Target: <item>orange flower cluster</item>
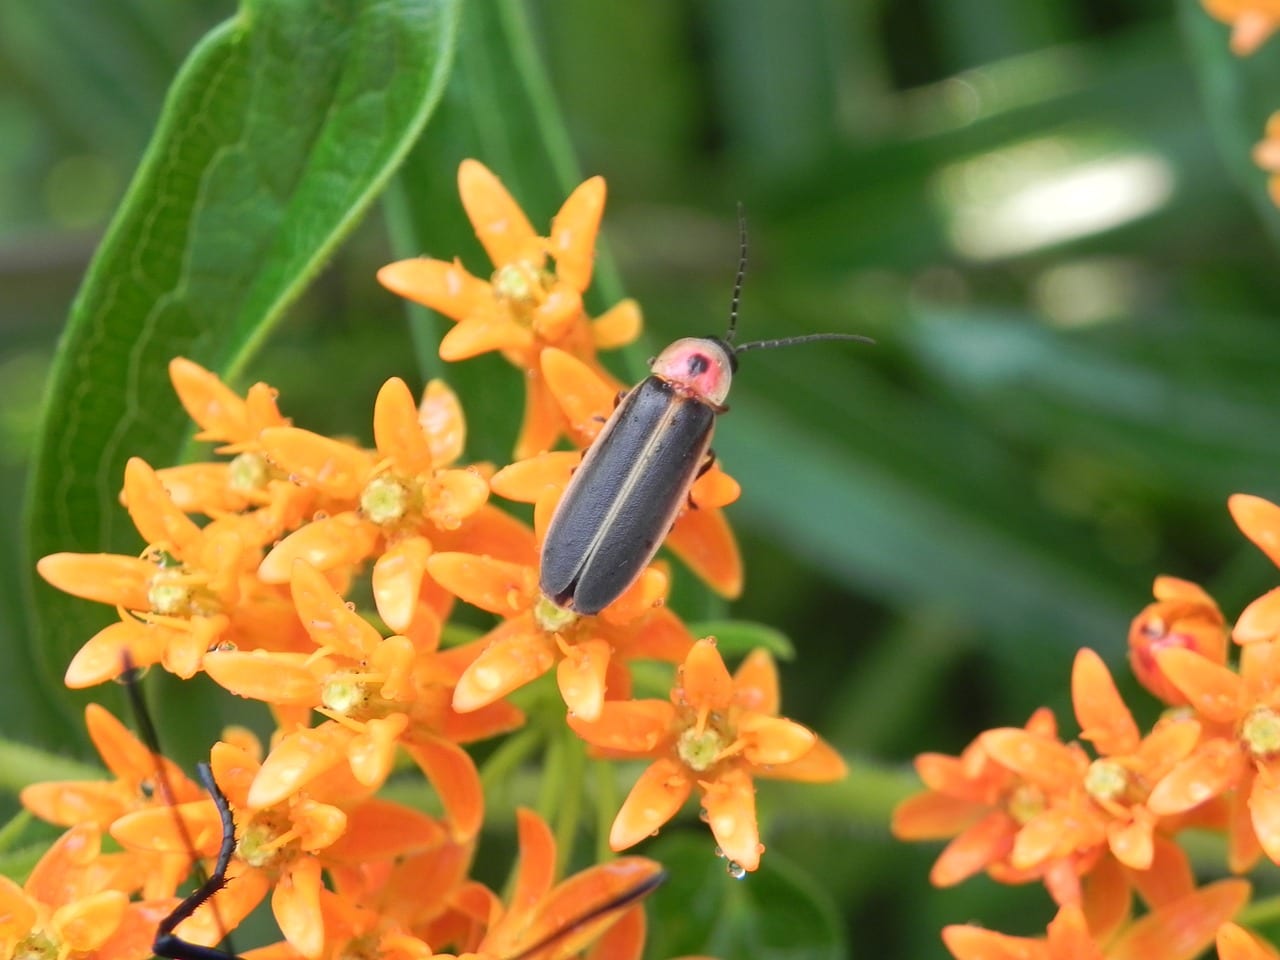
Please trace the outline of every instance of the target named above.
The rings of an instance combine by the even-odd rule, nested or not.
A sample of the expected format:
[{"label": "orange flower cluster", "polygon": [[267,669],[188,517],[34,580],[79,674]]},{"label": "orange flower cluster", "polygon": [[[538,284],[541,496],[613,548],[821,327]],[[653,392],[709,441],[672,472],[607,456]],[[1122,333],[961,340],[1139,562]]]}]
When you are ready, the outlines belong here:
[{"label": "orange flower cluster", "polygon": [[[915,763],[927,790],[906,800],[894,813],[893,832],[902,839],[950,838],[930,875],[936,886],[951,886],[981,871],[1003,883],[1043,882],[1059,909],[1043,940],[1014,937],[967,925],[944,929],[944,942],[958,960],[1035,958],[1192,959],[1216,940],[1222,960],[1257,960],[1277,954],[1230,920],[1250,899],[1250,885],[1243,879],[1224,879],[1198,887],[1178,835],[1191,827],[1225,834],[1227,868],[1235,874],[1250,872],[1263,856],[1280,865],[1280,587],[1258,598],[1229,626],[1212,598],[1195,584],[1164,576],[1155,581],[1155,600],[1133,620],[1129,637],[1130,662],[1138,680],[1168,708],[1149,731],[1140,730],[1097,653],[1079,650],[1072,675],[1072,701],[1082,743],[1061,741],[1051,712],[1038,710],[1024,727],[984,731],[957,757],[925,753]],[[1280,566],[1280,507],[1255,496],[1234,495],[1228,503],[1243,533]],[[1240,649],[1236,664],[1228,662],[1229,637]],[[1145,914],[1133,916],[1134,894],[1146,905]]]},{"label": "orange flower cluster", "polygon": [[[736,876],[758,868],[762,851],[753,784],[755,776],[824,782],[844,775],[844,761],[810,730],[780,717],[776,667],[757,651],[731,676],[712,640],[698,641],[666,603],[669,574],[660,562],[598,616],[577,616],[539,594],[537,544],[581,453],[549,449],[559,438],[585,448],[608,417],[618,390],[595,356],[638,335],[639,311],[628,300],[594,321],[583,310],[605,187],[598,177],[574,190],[543,239],[492,173],[470,159],[458,171],[463,203],[496,269],[489,281],[453,262],[411,259],[382,269],[382,283],[457,320],[439,349],[448,360],[497,349],[521,371],[529,392],[515,462],[500,469],[462,462],[466,431],[460,401],[442,381],[429,382],[419,400],[399,378],[386,381],[373,406],[371,448],[301,429],[280,413],[274,389],[257,383],[242,397],[189,359],[173,360],[169,372],[182,405],[225,460],[157,470],[136,458],[127,467],[121,499],[146,545],[137,556],[58,554],[41,559],[38,573],[60,590],[115,607],[119,619],[87,641],[67,668],[67,685],[86,688],[118,676],[126,666],[159,666],[184,679],[202,672],[231,693],[268,704],[277,725],[266,750],[252,735],[232,730],[211,750],[211,774],[233,810],[237,843],[225,886],[177,928],[192,943],[213,943],[268,896],[283,939],[269,954],[318,960],[360,954],[425,959],[443,945],[479,958],[576,956],[595,938],[594,957],[637,957],[645,932],[637,901],[659,881],[659,865],[638,857],[611,859],[555,885],[555,844],[546,823],[529,812],[519,814],[520,864],[510,908],[467,874],[485,814],[484,781],[466,745],[521,729],[529,711],[569,713],[560,728],[606,758],[644,757],[652,762],[618,813],[609,841],[614,852],[633,847],[674,816],[696,787],[719,850]],[[89,708],[88,727],[114,782],[34,784],[21,799],[36,815],[71,828],[25,886],[0,886],[0,945],[49,957],[129,958],[148,954],[156,922],[170,913],[194,859],[215,858],[223,839],[221,811],[213,799],[98,708]],[[738,496],[737,484],[715,467],[698,479],[668,543],[711,588],[731,597],[742,589],[741,562],[722,508]],[[380,798],[379,791],[405,760],[422,771],[444,814],[438,818]],[[631,700],[635,659],[675,664],[671,700]],[[457,599],[497,615],[497,626],[473,639],[442,638]],[[535,505],[532,528],[490,503],[490,493]],[[518,708],[508,698],[554,669],[559,698],[523,692]],[[372,610],[362,614],[348,598],[368,596]],[[105,833],[126,852],[102,854]]]}]

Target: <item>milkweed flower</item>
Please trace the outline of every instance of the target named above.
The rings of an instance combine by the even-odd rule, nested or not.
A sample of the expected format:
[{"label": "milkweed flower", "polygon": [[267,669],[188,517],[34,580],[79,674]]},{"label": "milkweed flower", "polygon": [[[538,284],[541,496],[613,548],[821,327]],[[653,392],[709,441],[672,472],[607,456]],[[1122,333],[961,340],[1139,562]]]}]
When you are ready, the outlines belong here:
[{"label": "milkweed flower", "polygon": [[72,595],[117,606],[121,618],[92,637],[73,658],[64,677],[69,687],[87,687],[118,676],[127,660],[139,668],[159,663],[184,680],[199,671],[205,651],[223,642],[251,648],[294,649],[300,637],[299,625],[288,616],[287,599],[277,588],[261,583],[253,573],[261,557],[251,520],[233,515],[199,526],[174,504],[154,470],[138,457],[126,464],[124,490],[130,516],[148,546],[141,557],[101,554],[57,553],[39,559],[36,569],[47,582]]},{"label": "milkweed flower", "polygon": [[[664,544],[720,595],[732,598],[740,595],[743,583],[742,562],[737,542],[721,508],[736,500],[741,490],[736,482],[713,463],[690,488],[689,505],[678,514]],[[549,390],[565,416],[571,440],[584,447],[593,442],[614,409],[618,393],[600,373],[565,351],[549,348],[542,352],[541,368]],[[543,530],[581,457],[572,451],[547,451],[503,468],[490,480],[492,489],[505,499],[536,504],[536,527]]]},{"label": "milkweed flower", "polygon": [[576,188],[553,219],[549,238],[540,237],[500,181],[480,162],[468,158],[458,168],[458,186],[464,208],[496,270],[488,281],[472,276],[460,263],[422,258],[399,261],[381,268],[377,278],[389,290],[433,309],[458,323],[441,340],[440,357],[451,362],[497,350],[524,375],[527,402],[514,457],[520,460],[551,447],[564,429],[564,418],[547,389],[539,363],[540,352],[551,345],[564,349],[597,368],[595,351],[621,346],[635,339],[641,327],[639,307],[631,300],[623,300],[593,322],[585,313],[581,297],[590,285],[595,253],[595,242],[605,201],[605,181],[595,176]]},{"label": "milkweed flower", "polygon": [[598,719],[591,721],[570,713],[568,723],[587,743],[613,758],[645,758],[653,761],[633,787],[612,825],[609,845],[616,851],[626,849],[651,835],[675,815],[696,786],[712,832],[733,873],[756,871],[763,851],[755,810],[754,777],[819,782],[838,780],[847,773],[843,759],[811,730],[780,716],[776,668],[768,653],[760,649],[749,655],[731,676],[712,639],[698,640],[680,668],[669,700],[605,701]]},{"label": "milkweed flower", "polygon": [[1220,926],[1238,912],[1249,899],[1250,887],[1246,881],[1232,879],[1215,882],[1157,908],[1102,938],[1090,929],[1086,914],[1078,905],[1063,906],[1048,927],[1046,938],[1014,937],[972,925],[953,925],[943,929],[943,941],[956,960],[1155,960],[1194,960],[1213,942]]},{"label": "milkweed flower", "polygon": [[462,553],[436,553],[428,559],[428,570],[436,581],[463,600],[506,619],[478,640],[484,650],[462,671],[453,694],[452,708],[465,713],[487,707],[556,667],[559,690],[571,713],[588,720],[599,716],[606,697],[627,697],[632,687],[625,663],[635,658],[679,662],[693,645],[693,638],[681,620],[664,605],[667,577],[651,566],[626,592],[598,615],[585,617],[563,610],[540,595],[535,566],[509,563],[487,556]]}]

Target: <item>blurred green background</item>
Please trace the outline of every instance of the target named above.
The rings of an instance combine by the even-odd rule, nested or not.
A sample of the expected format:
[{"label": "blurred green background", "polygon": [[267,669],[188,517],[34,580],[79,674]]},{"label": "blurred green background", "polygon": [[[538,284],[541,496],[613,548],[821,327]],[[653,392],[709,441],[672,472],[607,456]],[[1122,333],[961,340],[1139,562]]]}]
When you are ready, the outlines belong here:
[{"label": "blurred green background", "polygon": [[[1128,620],[1148,602],[1152,577],[1165,572],[1204,582],[1230,616],[1276,581],[1274,568],[1234,530],[1224,499],[1236,490],[1277,498],[1277,216],[1247,155],[1280,97],[1280,40],[1243,63],[1226,53],[1226,31],[1190,0],[902,0],[719,0],[607,4],[586,0],[543,0],[521,7],[551,87],[581,171],[608,179],[605,237],[622,288],[644,306],[648,342],[616,369],[632,379],[643,358],[674,337],[723,331],[737,250],[735,204],[745,204],[752,247],[740,329],[750,339],[826,330],[870,334],[878,346],[830,344],[746,356],[715,443],[745,493],[730,513],[747,550],[748,588],[731,613],[785,630],[799,654],[783,666],[784,708],[867,766],[882,788],[841,803],[762,791],[771,857],[804,864],[812,886],[836,908],[853,956],[941,957],[940,926],[974,919],[1007,932],[1036,933],[1052,913],[1044,893],[973,881],[955,891],[932,891],[925,875],[938,847],[897,845],[886,834],[888,802],[910,783],[906,764],[920,750],[956,751],[984,727],[1021,723],[1035,706],[1049,704],[1072,735],[1067,683],[1074,650],[1091,645],[1111,663],[1141,718],[1155,713],[1122,666]],[[198,38],[235,11],[230,2],[51,0],[0,5],[0,499],[6,561],[0,585],[0,629],[10,670],[36,670],[23,512],[24,485],[56,341],[96,243],[132,175],[178,67]],[[470,151],[496,169],[543,228],[564,190],[542,181],[513,141],[489,153],[450,133],[463,117],[478,129],[528,124],[527,103],[477,96],[476,25],[465,18],[457,71],[428,133],[444,145],[411,156],[392,208],[375,207],[251,360],[238,385],[263,378],[281,390],[283,408],[300,426],[367,436],[372,396],[386,376],[424,377],[403,305],[374,282],[375,268],[405,251],[405,212],[461,232],[452,169]],[[71,711],[47,708],[54,689],[42,674],[0,705],[5,735],[86,756]],[[511,426],[474,442],[473,456],[502,457]],[[695,614],[722,612],[692,589],[676,605]],[[419,229],[408,252],[453,255]],[[189,740],[208,743],[218,722],[196,715]],[[475,395],[472,435],[483,431],[485,398]],[[488,269],[472,247],[459,252],[476,273]]]}]

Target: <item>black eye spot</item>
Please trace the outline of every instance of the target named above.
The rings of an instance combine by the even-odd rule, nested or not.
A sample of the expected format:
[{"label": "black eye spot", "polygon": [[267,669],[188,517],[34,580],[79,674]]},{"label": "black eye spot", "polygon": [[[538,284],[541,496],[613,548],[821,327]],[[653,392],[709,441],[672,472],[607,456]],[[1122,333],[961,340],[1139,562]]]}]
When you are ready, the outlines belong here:
[{"label": "black eye spot", "polygon": [[688,364],[688,369],[691,375],[700,375],[704,373],[709,369],[710,363],[705,354],[692,354],[689,359]]}]

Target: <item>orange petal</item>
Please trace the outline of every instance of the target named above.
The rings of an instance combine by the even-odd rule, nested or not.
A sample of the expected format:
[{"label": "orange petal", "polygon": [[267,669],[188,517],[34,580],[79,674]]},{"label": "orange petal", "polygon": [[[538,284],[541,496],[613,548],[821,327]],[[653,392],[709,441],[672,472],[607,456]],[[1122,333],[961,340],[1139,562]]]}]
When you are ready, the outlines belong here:
[{"label": "orange petal", "polygon": [[1219,926],[1233,917],[1250,898],[1250,885],[1245,880],[1229,879],[1209,884],[1138,919],[1108,947],[1107,960],[1149,960],[1155,956],[1172,960],[1192,960],[1203,952],[1213,941]]},{"label": "orange petal", "polygon": [[604,701],[606,672],[611,656],[611,645],[604,640],[592,639],[573,644],[557,666],[557,683],[565,703],[572,715],[576,715],[589,722],[598,718]]},{"label": "orange petal", "polygon": [[73,657],[64,676],[64,681],[71,689],[82,689],[119,676],[124,669],[126,653],[134,668],[146,667],[161,661],[170,642],[174,637],[174,631],[162,626],[145,624],[134,620],[128,620],[110,624],[87,641]]},{"label": "orange petal", "polygon": [[822,739],[817,739],[811,748],[797,759],[790,762],[759,769],[753,772],[758,778],[788,780],[798,782],[825,783],[843,779],[848,772],[847,766],[841,754]]},{"label": "orange petal", "polygon": [[529,257],[541,248],[541,242],[521,209],[497,177],[479,161],[467,158],[461,162],[458,173],[458,187],[463,205],[480,241],[494,265],[500,267]]},{"label": "orange petal", "polygon": [[468,712],[490,704],[548,672],[556,661],[556,647],[531,622],[521,618],[510,622],[517,628],[511,633],[495,641],[464,671],[455,688],[452,703],[454,709],[460,712]]},{"label": "orange petal", "polygon": [[1157,815],[1164,816],[1184,812],[1226,792],[1236,786],[1245,769],[1239,746],[1234,742],[1222,739],[1213,739],[1204,743],[1188,758],[1180,762],[1154,786],[1148,798],[1147,805]]},{"label": "orange petal", "polygon": [[460,458],[465,447],[466,429],[461,405],[456,394],[442,379],[432,379],[426,384],[418,409],[418,421],[427,439],[432,460],[437,466],[449,466]]},{"label": "orange petal", "polygon": [[[560,957],[579,956],[588,942],[600,935],[605,926],[617,923],[622,916],[637,914],[637,910],[626,910],[643,894],[655,888],[661,879],[662,869],[658,863],[645,858],[631,856],[590,867],[567,879],[553,889],[538,910],[535,922],[522,933],[518,943],[526,949],[555,936],[555,955]],[[620,949],[602,953],[593,950],[591,955],[614,960],[625,960],[629,952],[637,956],[636,949],[643,944],[625,941]],[[536,954],[522,953],[518,956],[531,956]]]},{"label": "orange petal", "polygon": [[688,494],[690,499],[699,509],[711,509],[724,507],[739,499],[741,492],[740,484],[721,469],[718,461],[696,479]]},{"label": "orange petal", "polygon": [[1269,776],[1259,775],[1254,780],[1249,797],[1249,806],[1254,831],[1263,850],[1273,862],[1280,862],[1280,784],[1276,784]]},{"label": "orange petal", "polygon": [[1000,728],[984,732],[979,739],[981,745],[997,763],[1054,792],[1065,791],[1080,781],[1084,771],[1081,757],[1067,746],[1057,741],[1036,735],[1019,728]]},{"label": "orange petal", "polygon": [[351,444],[295,427],[274,427],[261,431],[260,439],[265,455],[300,484],[317,488],[335,499],[353,501],[358,497],[371,477],[375,461],[370,453]]},{"label": "orange petal", "polygon": [[532,565],[537,562],[537,548],[533,532],[528,526],[504,511],[490,504],[486,504],[470,517],[455,531],[439,531],[431,538],[436,550],[488,555],[503,561]]},{"label": "orange petal", "polygon": [[458,263],[422,258],[416,258],[395,262],[381,268],[377,273],[377,279],[386,288],[396,294],[426,306],[457,322],[493,305],[493,293],[489,283],[473,276]]},{"label": "orange petal", "polygon": [[208,515],[227,512],[237,512],[246,508],[250,502],[244,495],[231,487],[231,472],[227,463],[223,462],[193,463],[156,470],[157,475],[175,506],[185,513],[199,512]]},{"label": "orange petal", "polygon": [[[957,960],[1053,960],[1046,942],[1011,936],[980,927],[968,925],[948,925],[942,929],[941,936],[945,946]],[[1071,956],[1071,960],[1090,960],[1092,958]]]},{"label": "orange petal", "polygon": [[753,766],[765,766],[790,763],[805,755],[817,743],[817,737],[811,730],[791,720],[755,713],[744,713],[739,716],[737,727],[739,736],[745,743],[742,756]]},{"label": "orange petal", "polygon": [[384,783],[392,770],[398,739],[408,726],[408,717],[402,713],[394,713],[382,718],[373,718],[365,722],[363,731],[351,741],[346,751],[352,774],[357,781],[364,786],[377,789]]},{"label": "orange petal", "polygon": [[5,938],[7,943],[14,944],[23,940],[35,925],[38,917],[36,907],[20,886],[8,877],[0,876],[0,914],[4,919],[0,932]]},{"label": "orange petal", "polygon": [[485,504],[489,494],[489,483],[476,469],[449,469],[437,471],[433,479],[433,494],[426,511],[428,517],[439,529],[456,530]]},{"label": "orange petal", "polygon": [[687,702],[697,709],[726,710],[733,700],[734,692],[733,681],[713,640],[705,639],[696,642],[684,664],[678,682],[682,688]]},{"label": "orange petal", "polygon": [[733,674],[734,702],[744,709],[776,717],[780,708],[780,699],[777,668],[772,656],[767,650],[762,648],[751,651]]},{"label": "orange petal", "polygon": [[733,767],[716,778],[709,784],[703,784],[702,806],[706,813],[708,823],[720,849],[728,860],[749,872],[758,868],[763,846],[760,842],[755,810],[755,787],[746,769]]},{"label": "orange petal", "polygon": [[1034,816],[1023,825],[1016,836],[1010,862],[1016,869],[1027,870],[1039,867],[1047,861],[1090,851],[1105,840],[1101,821],[1081,817],[1077,810],[1051,808]]},{"label": "orange petal", "polygon": [[593,441],[617,406],[617,386],[590,365],[566,351],[548,347],[541,352],[540,363],[547,386],[567,421],[568,428],[576,444],[583,447]]},{"label": "orange petal", "polygon": [[1280,955],[1275,949],[1241,927],[1234,923],[1227,923],[1219,927],[1216,936],[1216,945],[1219,960],[1276,960]]},{"label": "orange petal", "polygon": [[908,797],[897,805],[892,814],[891,832],[895,838],[906,841],[943,839],[955,836],[979,820],[990,809],[988,805],[960,800],[931,791],[926,791]]},{"label": "orange petal", "polygon": [[259,579],[268,584],[281,584],[290,582],[295,562],[301,560],[322,571],[361,562],[372,552],[380,535],[379,527],[354,512],[344,512],[334,516],[313,520],[292,533],[274,547],[263,560],[258,569]]},{"label": "orange petal", "polygon": [[36,565],[37,571],[46,581],[59,590],[81,598],[134,610],[149,610],[151,605],[148,595],[149,580],[157,571],[156,564],[148,560],[120,555],[108,554],[55,553],[41,558]]},{"label": "orange petal", "polygon": [[370,656],[382,640],[380,632],[351,608],[320,571],[302,558],[294,562],[291,573],[290,592],[300,620],[317,647],[332,651],[355,660],[362,660]]},{"label": "orange petal", "polygon": [[1275,588],[1251,602],[1241,613],[1232,630],[1232,635],[1236,642],[1243,645],[1268,641],[1280,637],[1280,588]]},{"label": "orange petal", "polygon": [[733,599],[741,594],[743,583],[743,567],[736,539],[723,512],[717,509],[690,509],[684,511],[676,520],[665,543],[695,574],[720,595]]},{"label": "orange petal", "polygon": [[571,339],[572,335],[581,330],[585,318],[581,293],[562,281],[557,281],[546,294],[544,300],[534,308],[532,315],[532,329],[541,340],[548,343],[559,343]]},{"label": "orange petal", "polygon": [[597,349],[602,351],[616,349],[631,343],[639,336],[643,325],[641,310],[638,304],[633,299],[626,299],[614,305],[592,323],[593,340]]},{"label": "orange petal", "polygon": [[396,469],[403,474],[415,475],[430,471],[433,465],[431,450],[419,419],[418,408],[406,383],[397,376],[387,380],[380,389],[375,402],[373,425],[376,448],[381,456],[394,462]]},{"label": "orange petal", "polygon": [[142,537],[149,544],[166,545],[180,554],[199,537],[200,529],[174,504],[154,470],[141,458],[131,457],[126,465],[124,480],[124,492],[130,516]]},{"label": "orange petal", "polygon": [[1065,958],[1072,960],[1104,960],[1104,954],[1091,935],[1081,908],[1073,905],[1068,905],[1061,908],[1048,927],[1048,940],[1051,956]]},{"label": "orange petal", "polygon": [[420,536],[408,536],[395,541],[376,561],[371,576],[373,596],[378,613],[389,627],[398,633],[407,631],[414,618],[431,548],[431,542]]},{"label": "orange petal", "polygon": [[[691,651],[695,640],[683,622],[669,607],[661,606],[647,610],[625,622],[636,626],[626,639],[611,637],[617,648],[617,652],[629,659],[650,659],[673,663],[683,662]],[[759,710],[754,696],[743,697],[739,692],[736,702],[741,706]],[[612,623],[612,613],[602,618]],[[617,606],[616,601],[606,612]],[[647,569],[642,578],[649,574]]]},{"label": "orange petal", "polygon": [[1088,874],[1083,883],[1081,908],[1087,921],[1088,929],[1092,931],[1097,942],[1105,942],[1130,919],[1132,908],[1132,890],[1125,870],[1114,857],[1102,857]]},{"label": "orange petal", "polygon": [[427,569],[436,582],[464,601],[501,616],[511,617],[529,610],[537,591],[534,571],[527,566],[498,560],[488,556],[451,552],[437,552],[427,559]]},{"label": "orange petal", "polygon": [[291,796],[312,780],[345,761],[345,748],[351,737],[349,732],[330,722],[316,728],[298,730],[279,739],[255,775],[247,797],[247,805],[256,808],[271,806]]},{"label": "orange petal", "polygon": [[1129,823],[1115,819],[1107,824],[1108,844],[1115,857],[1126,866],[1136,870],[1144,870],[1150,868],[1154,855],[1153,836],[1154,816],[1139,807]]},{"label": "orange petal", "polygon": [[440,342],[439,354],[442,359],[451,362],[462,361],[493,350],[512,351],[523,359],[535,345],[532,330],[493,310],[466,319],[447,332]]},{"label": "orange petal", "polygon": [[1145,769],[1167,772],[1173,765],[1188,757],[1199,741],[1202,729],[1199,722],[1189,718],[1172,718],[1157,724],[1156,728],[1143,740],[1135,755]]},{"label": "orange petal", "polygon": [[454,842],[463,842],[474,838],[483,822],[484,812],[484,795],[478,772],[469,754],[459,746],[439,738],[425,738],[404,742],[405,749],[421,769],[436,791],[444,808]]},{"label": "orange petal", "polygon": [[206,654],[203,660],[203,669],[218,684],[236,695],[279,705],[315,706],[319,704],[321,691],[317,677],[307,666],[312,657],[306,654],[270,653],[263,651],[215,651]]},{"label": "orange petal", "polygon": [[50,924],[55,929],[64,950],[77,954],[95,950],[114,934],[124,917],[129,900],[127,895],[117,890],[104,890],[60,907],[54,914]]},{"label": "orange petal", "polygon": [[1244,494],[1234,494],[1228,498],[1228,506],[1233,518],[1243,533],[1256,545],[1276,564],[1280,567],[1280,507],[1260,497]]},{"label": "orange petal", "polygon": [[509,500],[526,503],[534,503],[549,490],[560,491],[566,486],[573,471],[581,459],[580,453],[572,451],[551,451],[507,466],[496,472],[490,480],[490,486],[493,492]]},{"label": "orange petal", "polygon": [[1148,907],[1153,909],[1178,900],[1195,890],[1195,879],[1188,856],[1177,841],[1165,836],[1157,835],[1153,838],[1153,860],[1150,868],[1142,871],[1128,870],[1129,880]]},{"label": "orange petal", "polygon": [[1254,771],[1248,770],[1228,799],[1228,821],[1227,825],[1228,841],[1228,868],[1234,873],[1241,874],[1250,872],[1262,855],[1261,845],[1254,830],[1249,802],[1253,787]]},{"label": "orange petal", "polygon": [[596,238],[605,203],[606,185],[603,177],[595,176],[580,184],[565,201],[552,221],[548,251],[555,261],[557,277],[579,292],[585,292],[590,284],[595,255]]},{"label": "orange petal", "polygon": [[546,451],[552,447],[563,430],[567,428],[567,422],[540,369],[536,364],[536,357],[530,357],[525,369],[525,402],[522,420],[513,454],[513,459],[522,460]]},{"label": "orange petal", "polygon": [[348,811],[344,832],[325,847],[325,858],[356,865],[411,856],[436,848],[445,841],[445,831],[433,817],[412,808],[371,797]]},{"label": "orange petal", "polygon": [[945,847],[931,869],[930,880],[937,887],[953,886],[981,871],[994,862],[1004,859],[1012,849],[1017,828],[1013,820],[1002,809],[992,812],[957,836]]},{"label": "orange petal", "polygon": [[626,798],[613,823],[610,834],[610,848],[615,851],[626,849],[650,836],[675,815],[691,793],[693,784],[685,768],[669,758],[661,758],[646,768]]},{"label": "orange petal", "polygon": [[1242,687],[1241,677],[1228,668],[1214,663],[1198,654],[1184,648],[1167,648],[1156,653],[1157,664],[1166,677],[1184,694],[1195,709],[1209,719],[1219,723],[1233,723],[1237,718]]},{"label": "orange petal", "polygon": [[250,433],[245,402],[214,374],[192,361],[179,357],[171,360],[168,367],[170,377],[180,402],[189,415],[203,430],[196,436],[196,440],[242,440]]},{"label": "orange petal", "polygon": [[572,713],[567,718],[568,725],[588,743],[612,752],[637,756],[650,755],[670,742],[676,717],[675,710],[671,703],[661,700],[638,700],[620,701],[610,700],[603,703],[597,720],[590,720]]},{"label": "orange petal", "polygon": [[544,820],[533,811],[525,808],[518,808],[517,814],[519,861],[510,902],[511,913],[525,918],[526,924],[528,912],[538,904],[552,888],[556,869],[556,844],[550,828]]},{"label": "orange petal", "polygon": [[303,857],[292,861],[272,893],[272,910],[282,934],[292,947],[309,960],[318,960],[325,948],[325,931],[320,910],[319,900],[322,883],[320,862],[312,858]]},{"label": "orange petal", "polygon": [[1075,657],[1072,678],[1072,695],[1075,712],[1081,728],[1081,737],[1092,742],[1099,753],[1105,756],[1116,756],[1134,752],[1139,745],[1140,735],[1134,719],[1118,693],[1109,671],[1099,655],[1090,649],[1082,648]]}]

